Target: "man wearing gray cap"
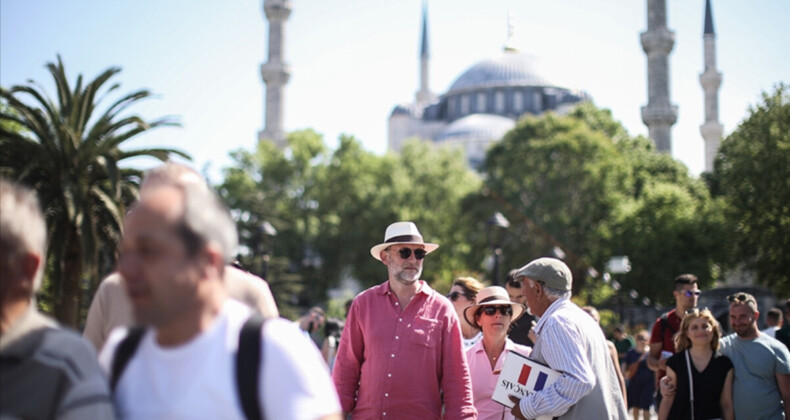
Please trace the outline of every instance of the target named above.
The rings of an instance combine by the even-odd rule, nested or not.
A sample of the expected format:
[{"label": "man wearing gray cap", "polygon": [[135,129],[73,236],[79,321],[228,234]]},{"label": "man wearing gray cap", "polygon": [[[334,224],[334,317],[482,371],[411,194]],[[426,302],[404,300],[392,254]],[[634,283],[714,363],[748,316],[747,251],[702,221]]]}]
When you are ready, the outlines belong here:
[{"label": "man wearing gray cap", "polygon": [[515,404],[511,413],[519,419],[535,418],[539,416],[558,417],[562,419],[588,419],[592,418],[627,419],[627,413],[614,366],[602,331],[592,318],[571,301],[572,274],[566,264],[555,258],[539,258],[519,269],[515,276],[523,281],[523,291],[530,311],[540,318],[534,330],[538,338],[530,357],[563,374],[558,380],[546,387],[521,399],[511,397]]}]

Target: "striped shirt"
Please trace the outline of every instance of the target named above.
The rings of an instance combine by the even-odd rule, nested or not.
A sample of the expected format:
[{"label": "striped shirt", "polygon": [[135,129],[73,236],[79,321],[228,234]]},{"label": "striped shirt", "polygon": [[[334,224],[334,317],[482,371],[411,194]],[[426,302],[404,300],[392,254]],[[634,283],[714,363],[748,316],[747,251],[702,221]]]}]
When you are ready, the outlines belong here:
[{"label": "striped shirt", "polygon": [[595,320],[568,299],[562,298],[552,303],[536,325],[535,332],[538,338],[530,357],[562,373],[561,377],[551,385],[522,399],[519,406],[522,413],[527,418],[535,418],[539,416],[550,416],[565,419],[627,419],[627,413],[617,377],[602,330]]}]

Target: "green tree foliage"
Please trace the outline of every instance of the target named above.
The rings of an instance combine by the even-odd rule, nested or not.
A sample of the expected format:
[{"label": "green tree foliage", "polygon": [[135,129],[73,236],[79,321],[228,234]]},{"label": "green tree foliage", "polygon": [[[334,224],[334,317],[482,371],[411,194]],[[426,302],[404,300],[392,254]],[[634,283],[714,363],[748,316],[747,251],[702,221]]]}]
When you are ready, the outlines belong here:
[{"label": "green tree foliage", "polygon": [[48,63],[47,67],[53,79],[57,95],[56,100],[51,99],[42,87],[34,82],[9,88],[0,88],[0,96],[4,104],[0,111],[0,175],[30,186],[37,191],[46,217],[50,240],[48,270],[45,294],[53,300],[54,316],[64,324],[78,327],[82,295],[90,296],[99,279],[113,265],[126,206],[134,199],[141,174],[138,170],[121,167],[119,162],[130,158],[144,156],[165,160],[172,154],[189,157],[178,150],[162,148],[122,150],[121,145],[147,130],[158,127],[177,125],[170,117],[148,122],[138,116],[126,114],[129,107],[151,96],[149,90],[139,90],[122,96],[104,109],[99,108],[101,100],[118,89],[118,83],[106,88],[106,83],[121,70],[117,66],[108,69],[86,84],[79,75],[73,87],[69,83],[60,56],[56,63]]},{"label": "green tree foliage", "polygon": [[700,276],[703,287],[713,281],[714,261],[721,253],[721,214],[713,204],[703,183],[690,177],[686,168],[666,155],[655,153],[651,143],[643,138],[631,138],[620,124],[613,120],[609,112],[595,108],[592,104],[581,104],[564,117],[551,114],[523,119],[504,139],[490,150],[486,162],[487,178],[485,184],[491,199],[485,206],[493,205],[511,220],[511,240],[504,249],[511,269],[538,257],[554,255],[555,246],[561,250],[574,273],[574,295],[611,296],[593,290],[604,286],[600,279],[590,279],[589,267],[601,273],[607,260],[614,255],[629,255],[632,267],[630,274],[616,278],[626,291],[635,290],[640,298],[647,297],[653,302],[670,303],[672,278],[683,272],[692,272]]},{"label": "green tree foliage", "polygon": [[713,193],[721,196],[727,205],[726,219],[733,228],[732,242],[737,246],[733,262],[744,263],[756,272],[758,281],[781,295],[790,294],[790,205],[790,86],[780,83],[772,93],[763,93],[762,102],[751,108],[746,119],[722,142],[711,179]]},{"label": "green tree foliage", "polygon": [[225,170],[225,180],[219,189],[238,216],[242,240],[252,249],[255,228],[266,219],[277,228],[273,261],[281,261],[282,270],[270,271],[268,280],[280,306],[286,314],[297,312],[291,305],[305,306],[324,302],[329,288],[339,285],[343,278],[355,278],[365,287],[380,283],[386,279],[385,267],[369,255],[370,247],[382,241],[386,225],[399,220],[414,220],[427,239],[443,245],[428,261],[425,268],[427,278],[435,281],[448,278],[454,270],[469,270],[469,247],[465,245],[469,227],[459,226],[463,210],[460,203],[464,197],[480,188],[479,176],[467,168],[461,154],[448,150],[436,150],[423,142],[408,142],[400,155],[377,156],[364,150],[354,137],[341,136],[337,150],[328,154],[318,134],[308,130],[291,133],[288,137],[288,147],[284,153],[268,142],[261,143],[255,154],[239,150],[231,155],[237,164]]}]

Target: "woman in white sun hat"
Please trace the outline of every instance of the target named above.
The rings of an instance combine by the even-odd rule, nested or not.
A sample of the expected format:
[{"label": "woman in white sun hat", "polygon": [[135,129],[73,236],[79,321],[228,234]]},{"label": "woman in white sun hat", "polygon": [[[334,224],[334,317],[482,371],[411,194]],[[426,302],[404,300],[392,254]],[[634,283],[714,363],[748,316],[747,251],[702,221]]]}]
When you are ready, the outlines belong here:
[{"label": "woman in white sun hat", "polygon": [[519,318],[525,311],[524,305],[510,301],[508,293],[502,286],[491,286],[481,290],[477,295],[476,303],[467,307],[463,313],[465,319],[471,324],[477,327],[482,331],[483,339],[465,351],[470,370],[474,405],[478,412],[478,420],[498,419],[515,419],[508,408],[495,402],[491,399],[501,370],[508,351],[512,350],[525,356],[529,356],[531,352],[531,347],[518,344],[507,338],[507,334],[513,321]]}]

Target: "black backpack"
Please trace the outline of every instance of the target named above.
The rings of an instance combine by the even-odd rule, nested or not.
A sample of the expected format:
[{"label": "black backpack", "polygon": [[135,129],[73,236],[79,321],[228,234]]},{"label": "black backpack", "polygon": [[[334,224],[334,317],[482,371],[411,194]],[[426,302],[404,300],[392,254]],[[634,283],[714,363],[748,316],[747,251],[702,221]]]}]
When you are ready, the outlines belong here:
[{"label": "black backpack", "polygon": [[[238,351],[236,358],[235,373],[237,390],[243,411],[248,420],[264,420],[263,413],[258,399],[259,391],[258,373],[263,359],[263,352],[261,340],[263,327],[265,320],[261,315],[256,312],[244,323],[239,335]],[[121,341],[116,349],[111,367],[110,384],[113,393],[124,370],[136,351],[145,332],[145,327],[134,327],[129,330],[128,335]]]}]

